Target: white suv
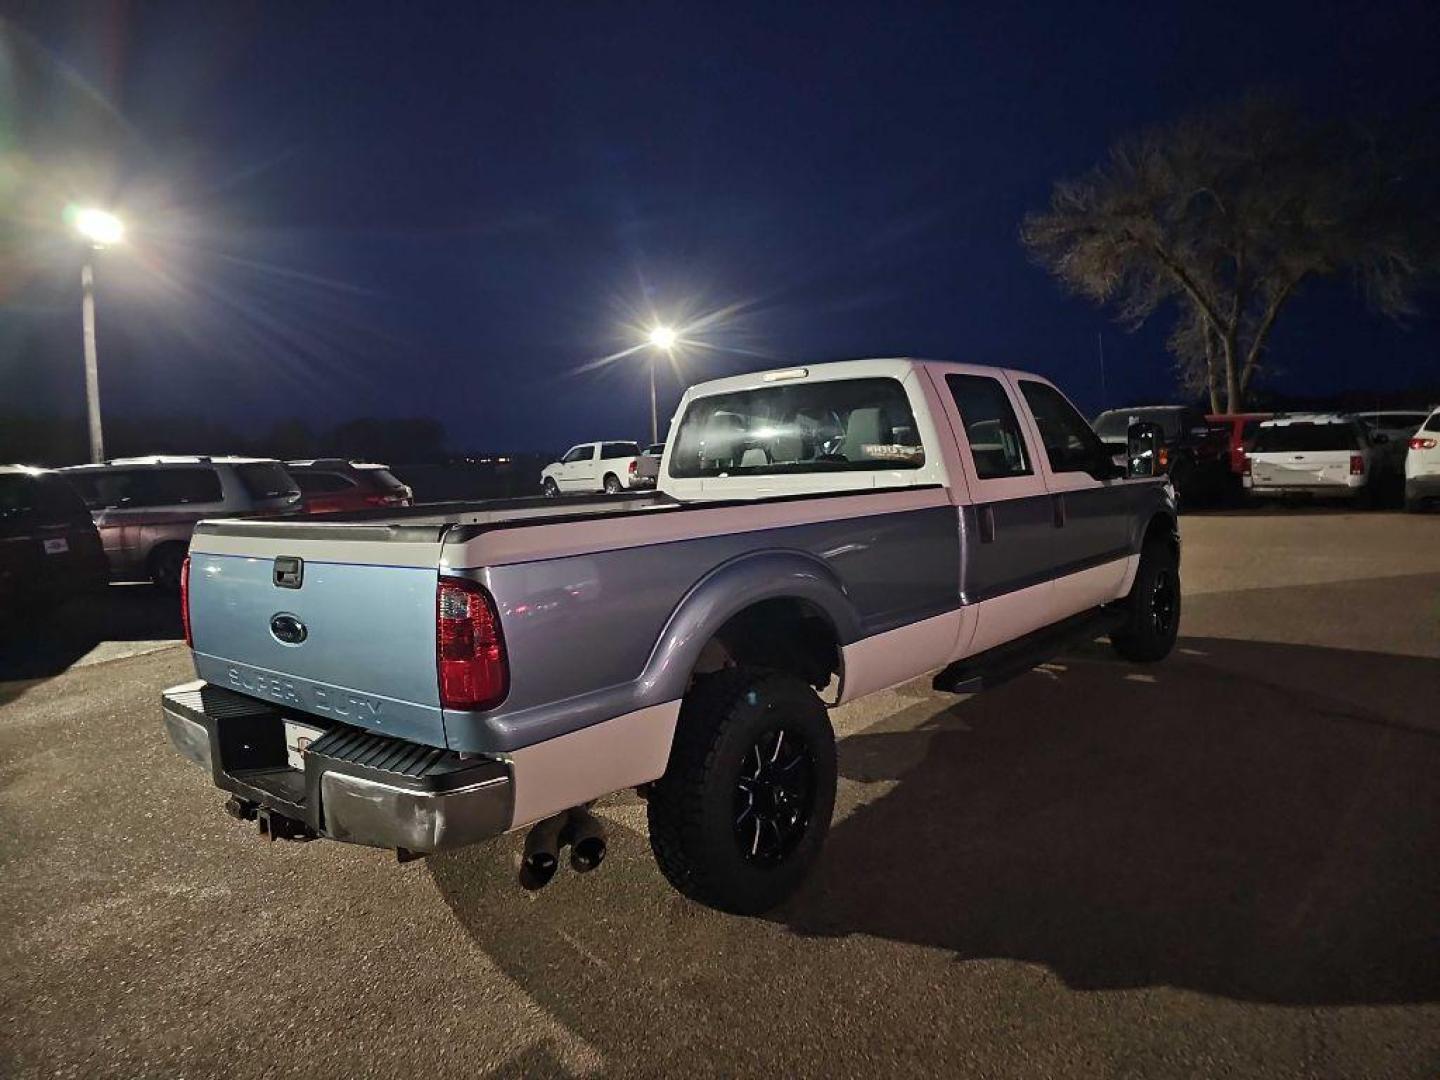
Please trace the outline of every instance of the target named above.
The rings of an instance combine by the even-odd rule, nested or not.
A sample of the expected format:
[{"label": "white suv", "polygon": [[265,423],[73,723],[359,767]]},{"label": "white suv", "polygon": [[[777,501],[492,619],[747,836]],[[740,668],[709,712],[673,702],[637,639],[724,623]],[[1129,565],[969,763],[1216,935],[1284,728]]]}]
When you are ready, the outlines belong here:
[{"label": "white suv", "polygon": [[1420,511],[1430,500],[1440,500],[1440,407],[1437,407],[1408,441],[1408,449],[1405,461],[1405,505],[1407,510]]},{"label": "white suv", "polygon": [[1347,498],[1371,497],[1381,461],[1380,447],[1373,443],[1364,425],[1353,417],[1339,414],[1296,414],[1262,422],[1244,463],[1243,487],[1253,496],[1287,496],[1300,495]]}]

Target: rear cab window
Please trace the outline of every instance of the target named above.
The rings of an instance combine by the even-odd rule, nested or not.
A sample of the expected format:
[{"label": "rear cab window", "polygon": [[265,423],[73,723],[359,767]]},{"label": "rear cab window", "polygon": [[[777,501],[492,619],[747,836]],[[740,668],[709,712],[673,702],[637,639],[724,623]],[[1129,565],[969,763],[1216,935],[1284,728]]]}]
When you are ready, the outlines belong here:
[{"label": "rear cab window", "polygon": [[760,475],[784,475],[920,469],[927,459],[908,397],[897,378],[882,376],[781,384],[702,397],[689,404],[672,441],[669,475],[678,479]]}]

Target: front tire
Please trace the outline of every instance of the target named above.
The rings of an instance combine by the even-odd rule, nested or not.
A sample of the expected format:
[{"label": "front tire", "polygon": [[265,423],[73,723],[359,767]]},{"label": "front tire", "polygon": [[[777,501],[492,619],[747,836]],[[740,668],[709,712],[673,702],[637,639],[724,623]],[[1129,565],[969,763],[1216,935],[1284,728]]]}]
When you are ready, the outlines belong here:
[{"label": "front tire", "polygon": [[825,707],[810,686],[795,676],[749,668],[732,668],[704,678],[685,697],[666,773],[653,787],[647,805],[652,852],[665,878],[681,893],[705,905],[736,914],[760,914],[783,902],[803,882],[823,843],[833,811],[837,772],[834,735]]},{"label": "front tire", "polygon": [[542,492],[545,497],[550,498],[555,498],[559,496],[559,490],[556,481],[547,477],[542,481]]},{"label": "front tire", "polygon": [[1177,553],[1171,544],[1157,539],[1145,544],[1130,595],[1125,602],[1126,622],[1109,636],[1112,646],[1123,659],[1137,662],[1157,662],[1169,654],[1177,638],[1181,612],[1181,591]]}]

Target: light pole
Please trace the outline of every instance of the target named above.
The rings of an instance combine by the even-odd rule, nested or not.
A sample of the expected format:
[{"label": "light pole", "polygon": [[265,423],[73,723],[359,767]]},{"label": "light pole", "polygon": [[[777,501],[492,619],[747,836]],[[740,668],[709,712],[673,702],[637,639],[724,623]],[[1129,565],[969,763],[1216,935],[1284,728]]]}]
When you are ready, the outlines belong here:
[{"label": "light pole", "polygon": [[[669,355],[676,343],[677,336],[674,330],[665,326],[657,326],[649,332],[649,341],[654,348]],[[651,444],[658,442],[658,420],[656,390],[656,353],[652,352],[650,358],[650,398],[651,420]]]},{"label": "light pole", "polygon": [[95,251],[120,242],[124,236],[124,226],[120,219],[109,213],[96,209],[80,209],[73,214],[72,224],[89,247],[81,273],[82,291],[82,313],[87,405],[91,459],[94,463],[105,461],[99,399],[98,370],[95,330],[93,260]]}]

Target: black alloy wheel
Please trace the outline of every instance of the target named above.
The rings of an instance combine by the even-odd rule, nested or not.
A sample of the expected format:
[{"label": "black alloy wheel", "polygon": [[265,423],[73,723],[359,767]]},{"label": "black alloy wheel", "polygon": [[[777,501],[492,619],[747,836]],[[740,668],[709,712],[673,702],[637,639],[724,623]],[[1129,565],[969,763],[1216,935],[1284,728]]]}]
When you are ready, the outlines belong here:
[{"label": "black alloy wheel", "polygon": [[764,866],[781,862],[791,854],[804,836],[813,812],[815,763],[803,734],[797,729],[781,727],[761,735],[746,754],[736,783],[734,829],[736,842],[744,859]]}]

